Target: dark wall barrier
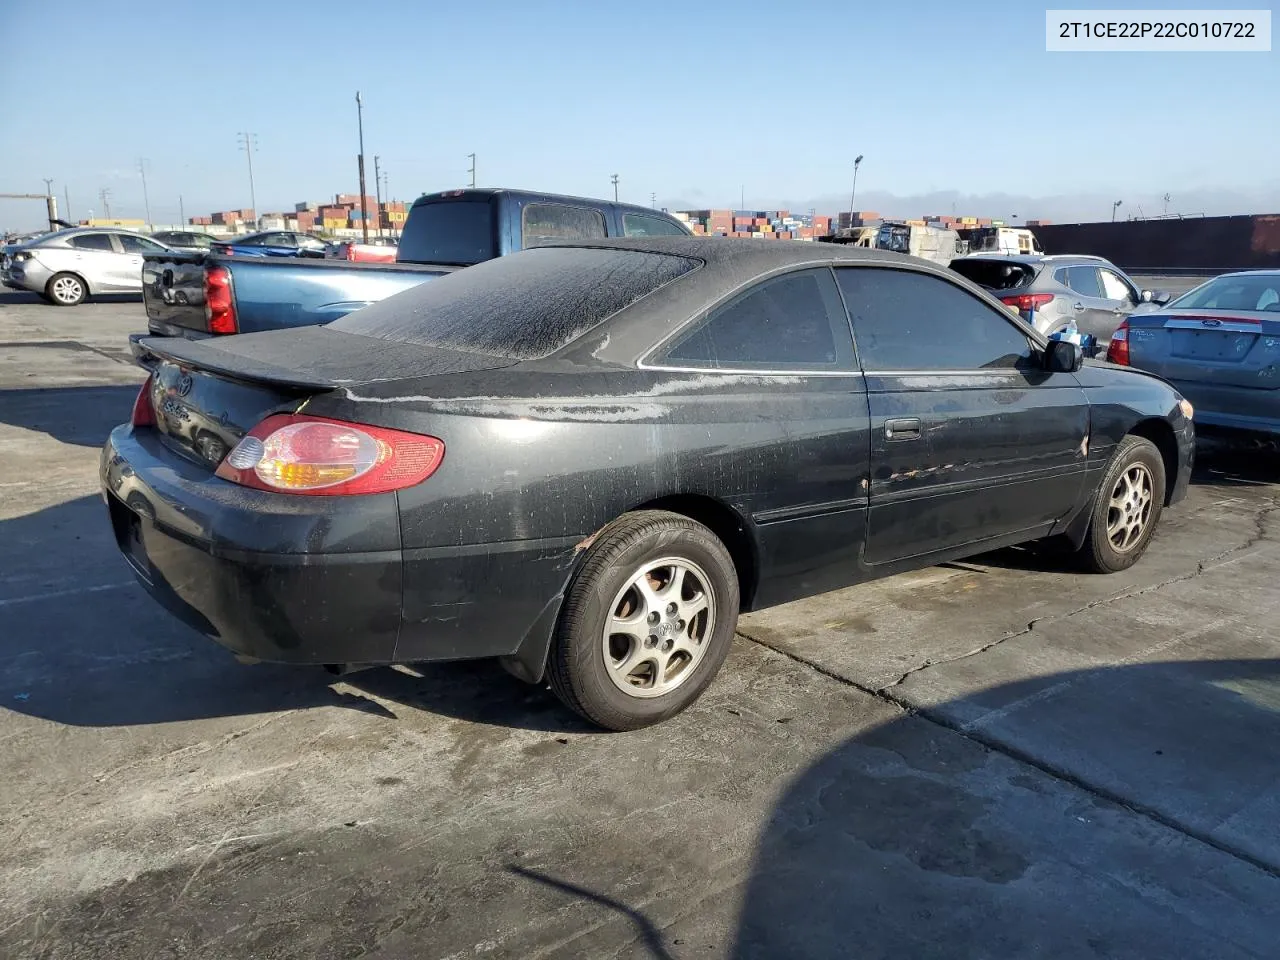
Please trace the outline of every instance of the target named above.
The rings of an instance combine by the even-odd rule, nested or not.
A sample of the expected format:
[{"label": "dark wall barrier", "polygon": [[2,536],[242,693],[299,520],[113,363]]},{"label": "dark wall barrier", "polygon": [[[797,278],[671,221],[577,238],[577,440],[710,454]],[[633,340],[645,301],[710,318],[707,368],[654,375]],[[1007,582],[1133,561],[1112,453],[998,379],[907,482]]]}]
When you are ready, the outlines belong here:
[{"label": "dark wall barrier", "polygon": [[1280,214],[1175,219],[1162,219],[1069,224],[1051,224],[1032,228],[1047,254],[1089,254],[1107,258],[1124,269],[1137,272],[1158,272],[1162,270],[1216,270],[1280,268]]}]

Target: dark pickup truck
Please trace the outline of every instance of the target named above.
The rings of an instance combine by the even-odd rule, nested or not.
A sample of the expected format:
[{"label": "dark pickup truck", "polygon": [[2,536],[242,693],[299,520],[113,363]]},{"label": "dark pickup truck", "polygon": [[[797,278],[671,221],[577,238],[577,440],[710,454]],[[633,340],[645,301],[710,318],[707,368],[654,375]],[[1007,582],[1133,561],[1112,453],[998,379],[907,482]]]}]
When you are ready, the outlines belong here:
[{"label": "dark pickup truck", "polygon": [[154,254],[143,259],[143,293],[150,334],[192,339],[324,323],[449,272],[547,242],[622,236],[688,235],[690,231],[680,220],[658,210],[599,200],[494,188],[456,190],[422,196],[413,204],[401,235],[396,264],[348,262],[339,260],[237,256],[203,252]]}]

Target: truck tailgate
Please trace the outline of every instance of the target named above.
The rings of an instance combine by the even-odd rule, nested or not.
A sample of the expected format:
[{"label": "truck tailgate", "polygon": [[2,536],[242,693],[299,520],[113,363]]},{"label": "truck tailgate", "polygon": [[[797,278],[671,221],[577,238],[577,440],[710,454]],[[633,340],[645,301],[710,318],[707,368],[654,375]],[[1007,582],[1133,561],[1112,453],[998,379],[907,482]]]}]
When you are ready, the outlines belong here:
[{"label": "truck tailgate", "polygon": [[148,328],[152,333],[165,334],[209,336],[204,304],[204,266],[207,254],[199,251],[188,254],[170,253],[145,257],[142,272],[143,300],[148,319]]}]

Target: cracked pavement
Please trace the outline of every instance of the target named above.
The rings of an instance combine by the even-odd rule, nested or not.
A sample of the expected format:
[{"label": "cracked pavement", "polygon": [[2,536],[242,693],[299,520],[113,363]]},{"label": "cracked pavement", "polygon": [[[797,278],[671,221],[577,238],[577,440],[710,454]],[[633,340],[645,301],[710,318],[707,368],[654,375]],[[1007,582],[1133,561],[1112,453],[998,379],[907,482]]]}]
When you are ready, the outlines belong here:
[{"label": "cracked pavement", "polygon": [[7,958],[328,957],[1272,957],[1280,925],[1280,459],[1206,448],[1189,499],[1166,513],[1151,551],[1134,569],[1109,577],[1072,574],[1052,552],[1014,548],[744,616],[736,648],[710,692],[687,714],[652,730],[608,736],[582,726],[549,695],[483,663],[372,671],[343,678],[275,666],[246,667],[168,618],[134,584],[114,549],[96,492],[96,443],[126,415],[140,377],[117,349],[142,316],[139,304],[113,303],[63,310],[0,294],[0,652],[0,764],[0,955]]}]

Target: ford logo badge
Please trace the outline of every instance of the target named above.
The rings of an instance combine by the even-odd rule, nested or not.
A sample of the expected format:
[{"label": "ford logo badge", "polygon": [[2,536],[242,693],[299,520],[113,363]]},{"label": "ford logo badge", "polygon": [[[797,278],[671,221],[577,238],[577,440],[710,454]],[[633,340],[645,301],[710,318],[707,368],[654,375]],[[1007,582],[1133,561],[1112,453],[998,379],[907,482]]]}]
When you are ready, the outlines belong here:
[{"label": "ford logo badge", "polygon": [[1215,318],[1207,318],[1202,320],[1202,324],[1206,326],[1215,327],[1221,326],[1223,321]]}]

